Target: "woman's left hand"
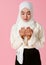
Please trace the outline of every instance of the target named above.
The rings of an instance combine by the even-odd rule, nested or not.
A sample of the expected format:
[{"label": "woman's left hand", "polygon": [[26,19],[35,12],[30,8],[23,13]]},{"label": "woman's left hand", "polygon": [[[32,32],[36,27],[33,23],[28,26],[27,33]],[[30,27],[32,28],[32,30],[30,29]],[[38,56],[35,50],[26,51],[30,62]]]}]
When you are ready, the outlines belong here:
[{"label": "woman's left hand", "polygon": [[33,33],[33,30],[29,27],[27,27],[25,31],[25,35],[29,41],[29,39],[30,39]]}]

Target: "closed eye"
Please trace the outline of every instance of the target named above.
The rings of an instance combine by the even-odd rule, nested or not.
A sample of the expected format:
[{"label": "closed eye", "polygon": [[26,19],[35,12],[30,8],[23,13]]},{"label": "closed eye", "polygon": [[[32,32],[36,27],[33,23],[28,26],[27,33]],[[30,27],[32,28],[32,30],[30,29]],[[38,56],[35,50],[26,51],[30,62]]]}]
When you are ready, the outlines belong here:
[{"label": "closed eye", "polygon": [[29,11],[26,13],[29,15],[32,13]]},{"label": "closed eye", "polygon": [[25,12],[21,11],[21,14],[24,15],[24,13]]}]

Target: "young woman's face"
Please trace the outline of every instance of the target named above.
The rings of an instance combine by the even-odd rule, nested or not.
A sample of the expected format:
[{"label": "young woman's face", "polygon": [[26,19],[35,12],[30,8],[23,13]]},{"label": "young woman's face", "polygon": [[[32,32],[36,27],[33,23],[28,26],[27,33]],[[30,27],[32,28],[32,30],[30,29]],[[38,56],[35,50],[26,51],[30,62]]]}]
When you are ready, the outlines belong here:
[{"label": "young woman's face", "polygon": [[31,13],[29,9],[25,8],[21,11],[21,18],[25,21],[27,22],[28,21],[31,19]]}]

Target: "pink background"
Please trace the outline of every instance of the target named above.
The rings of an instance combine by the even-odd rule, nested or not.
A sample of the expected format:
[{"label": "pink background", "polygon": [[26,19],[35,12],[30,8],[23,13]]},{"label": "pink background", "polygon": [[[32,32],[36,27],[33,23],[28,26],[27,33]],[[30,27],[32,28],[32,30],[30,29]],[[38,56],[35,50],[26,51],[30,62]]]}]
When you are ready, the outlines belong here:
[{"label": "pink background", "polygon": [[[21,2],[25,0],[0,0],[0,65],[14,65],[15,61],[16,53],[15,49],[11,48],[11,45],[9,37],[10,37],[10,33],[12,25],[16,22],[17,17],[18,13],[18,7]],[[34,19],[37,21],[43,26],[45,31],[46,31],[46,18],[45,19],[46,15],[46,0],[30,0],[30,2],[32,2],[34,9]],[[46,45],[44,42],[44,47],[40,49],[41,58],[42,62],[42,65],[46,65],[46,51],[45,53],[46,49]],[[45,38],[46,36],[46,32],[45,33]],[[45,42],[46,42],[46,41],[45,40]]]}]

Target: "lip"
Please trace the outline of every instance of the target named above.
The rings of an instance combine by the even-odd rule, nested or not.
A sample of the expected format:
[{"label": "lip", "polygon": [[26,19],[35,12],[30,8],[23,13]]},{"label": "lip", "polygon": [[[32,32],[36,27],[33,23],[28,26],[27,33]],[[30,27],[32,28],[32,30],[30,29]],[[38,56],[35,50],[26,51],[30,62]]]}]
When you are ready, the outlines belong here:
[{"label": "lip", "polygon": [[26,21],[24,18],[23,21],[27,22],[27,18]]},{"label": "lip", "polygon": [[28,19],[23,19],[26,20]]}]

